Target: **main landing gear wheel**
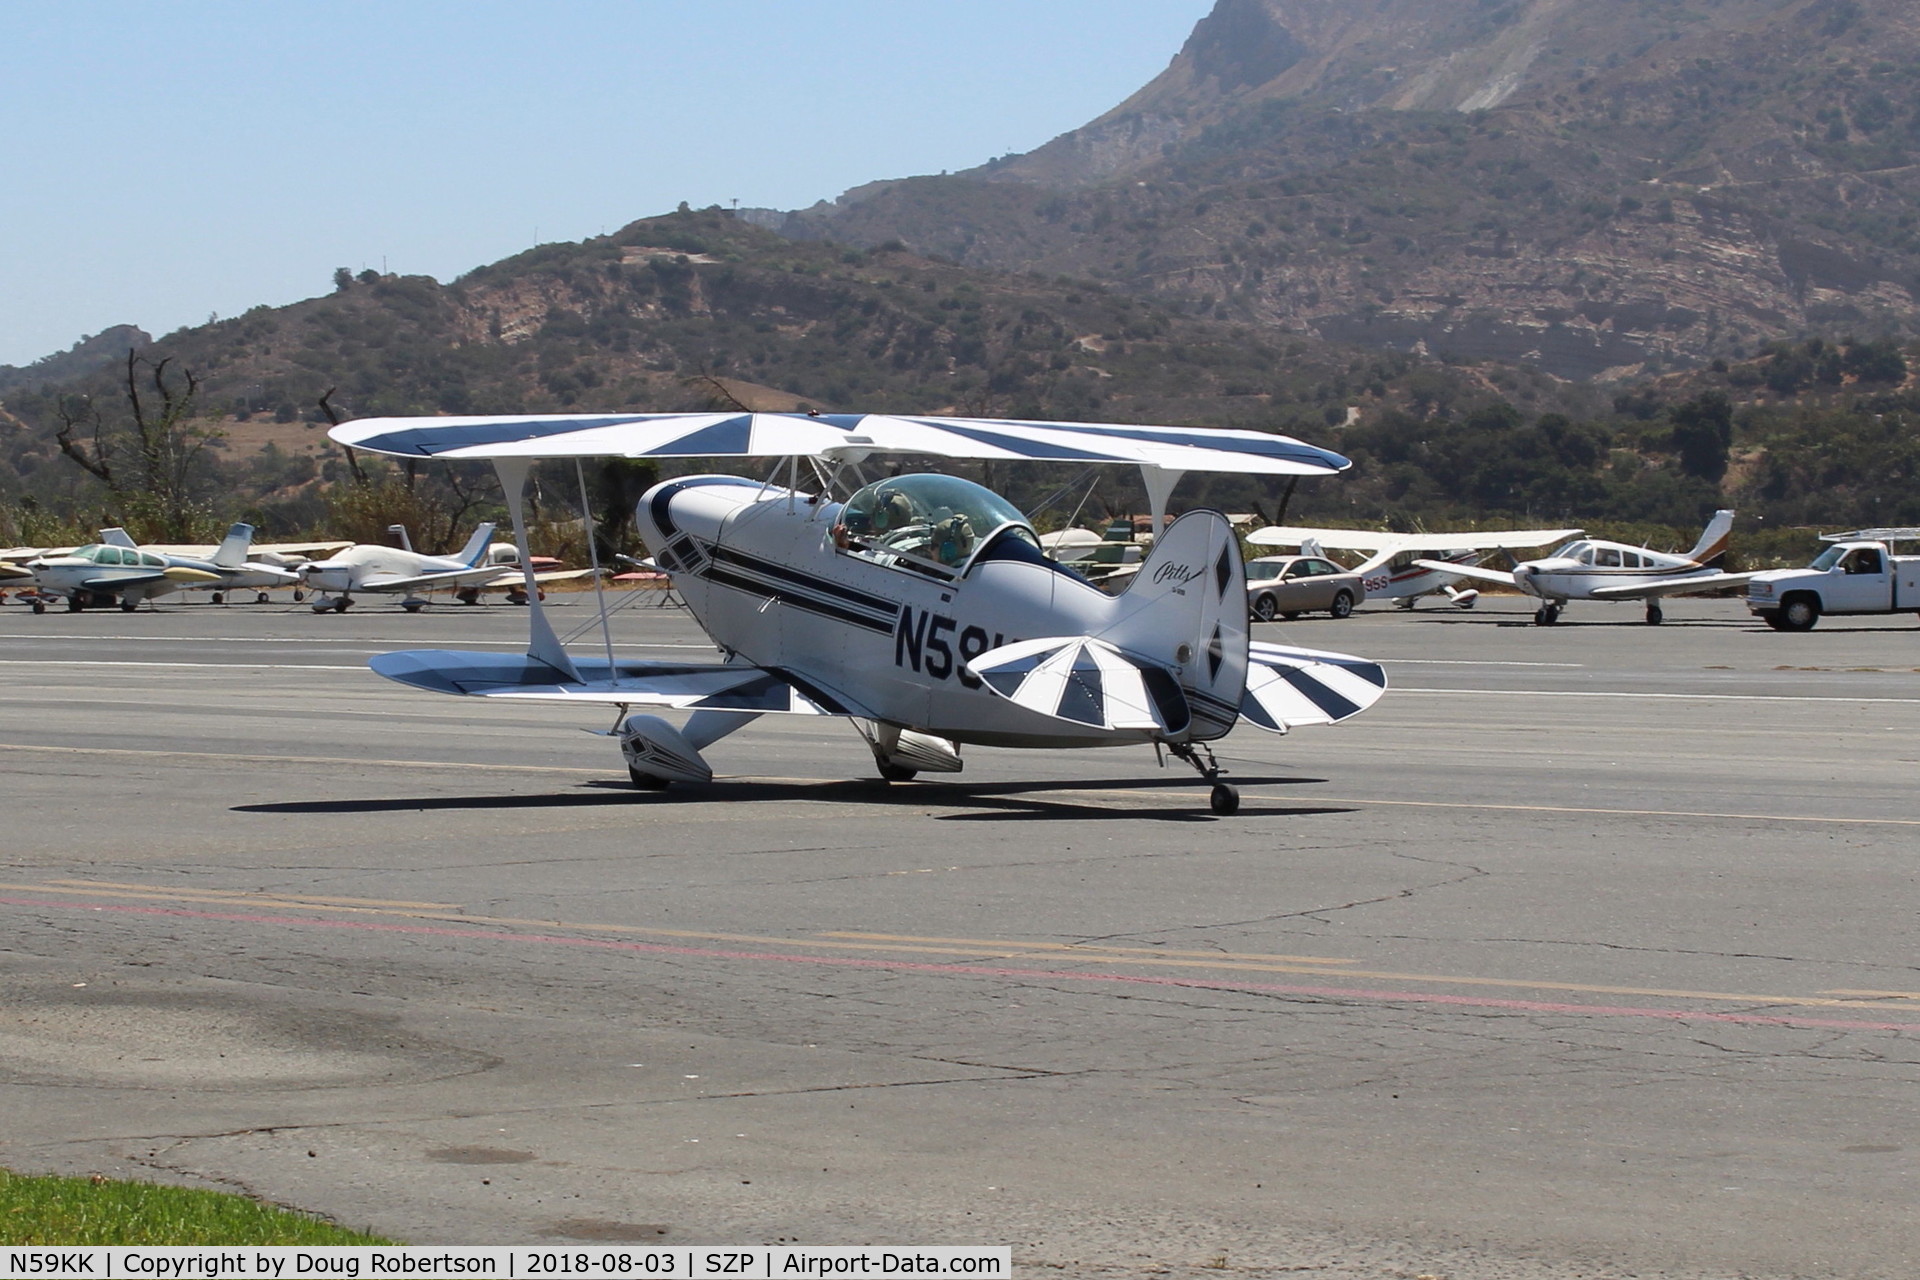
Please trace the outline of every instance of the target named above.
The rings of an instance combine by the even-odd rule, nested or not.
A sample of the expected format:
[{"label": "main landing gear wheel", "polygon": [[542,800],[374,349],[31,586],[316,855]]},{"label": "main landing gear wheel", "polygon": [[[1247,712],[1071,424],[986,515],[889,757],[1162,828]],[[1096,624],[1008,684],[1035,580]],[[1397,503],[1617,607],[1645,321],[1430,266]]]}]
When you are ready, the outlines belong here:
[{"label": "main landing gear wheel", "polygon": [[648,774],[629,764],[628,768],[631,784],[635,789],[649,791],[658,791],[667,789],[671,783],[668,779]]},{"label": "main landing gear wheel", "polygon": [[225,603],[225,597],[224,592],[217,591],[210,594],[210,603],[218,605]]},{"label": "main landing gear wheel", "polygon": [[1664,615],[1662,609],[1656,601],[1649,601],[1646,607],[1645,620],[1647,625],[1657,626],[1663,622]]},{"label": "main landing gear wheel", "polygon": [[343,614],[350,608],[351,604],[350,598],[344,596],[333,602],[332,607],[335,612]]},{"label": "main landing gear wheel", "polygon": [[1534,619],[1536,625],[1546,626],[1555,625],[1559,619],[1561,606],[1555,602],[1541,605],[1537,610]]},{"label": "main landing gear wheel", "polygon": [[82,600],[76,595],[68,598],[67,603],[67,611],[76,613],[83,611],[85,606]]},{"label": "main landing gear wheel", "polygon": [[917,777],[919,770],[896,764],[882,764],[878,766],[880,775],[886,782],[905,782],[910,781]]},{"label": "main landing gear wheel", "polygon": [[44,614],[46,611],[46,606],[44,602],[39,600],[34,600],[31,605],[32,611],[36,614]]},{"label": "main landing gear wheel", "polygon": [[267,592],[263,590],[256,593],[256,603],[260,604],[264,604],[268,603],[270,598]]},{"label": "main landing gear wheel", "polygon": [[138,601],[123,600],[119,603],[119,607],[122,612],[131,613],[135,611],[138,607]]},{"label": "main landing gear wheel", "polygon": [[1220,816],[1232,816],[1238,812],[1240,804],[1240,797],[1236,787],[1223,783],[1214,783],[1210,793],[1210,808],[1213,813]]}]

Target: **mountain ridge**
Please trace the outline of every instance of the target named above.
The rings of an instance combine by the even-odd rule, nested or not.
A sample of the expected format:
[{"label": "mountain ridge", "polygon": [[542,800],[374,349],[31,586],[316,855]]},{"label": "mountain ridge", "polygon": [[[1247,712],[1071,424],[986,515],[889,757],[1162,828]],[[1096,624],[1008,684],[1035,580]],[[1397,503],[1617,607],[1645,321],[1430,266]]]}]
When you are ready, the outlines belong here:
[{"label": "mountain ridge", "polygon": [[790,236],[865,246],[894,241],[980,267],[1083,275],[1203,313],[1333,339],[1468,359],[1520,360],[1572,378],[1619,377],[1749,354],[1765,341],[1820,331],[1911,334],[1920,315],[1920,13],[1901,0],[1624,0],[1604,8],[1561,0],[1219,0],[1163,74],[1093,121],[1032,151],[957,174],[865,184],[832,203],[761,219]]}]

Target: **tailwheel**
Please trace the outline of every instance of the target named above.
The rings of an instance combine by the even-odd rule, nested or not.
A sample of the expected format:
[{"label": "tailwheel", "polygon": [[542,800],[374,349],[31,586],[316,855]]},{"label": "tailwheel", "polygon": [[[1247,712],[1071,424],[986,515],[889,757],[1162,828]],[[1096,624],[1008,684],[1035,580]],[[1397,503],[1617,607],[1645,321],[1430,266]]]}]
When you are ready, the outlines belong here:
[{"label": "tailwheel", "polygon": [[1238,789],[1220,780],[1225,772],[1219,765],[1210,748],[1203,743],[1169,744],[1168,749],[1174,757],[1192,766],[1211,787],[1209,802],[1213,813],[1220,816],[1229,816],[1238,812],[1240,799]]}]

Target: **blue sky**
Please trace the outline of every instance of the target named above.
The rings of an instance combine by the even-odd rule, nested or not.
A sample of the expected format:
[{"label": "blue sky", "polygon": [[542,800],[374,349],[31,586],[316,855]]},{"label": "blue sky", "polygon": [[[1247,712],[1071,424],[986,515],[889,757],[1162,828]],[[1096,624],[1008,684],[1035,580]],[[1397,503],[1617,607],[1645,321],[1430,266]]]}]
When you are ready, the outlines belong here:
[{"label": "blue sky", "polygon": [[1162,70],[1213,0],[565,0],[544,4],[492,2],[0,0],[0,364],[24,364],[119,322],[155,333],[329,291],[334,267],[428,274],[443,280],[541,242],[582,239],[686,202],[798,208],[872,179],[957,169],[1035,146],[1102,113]]}]

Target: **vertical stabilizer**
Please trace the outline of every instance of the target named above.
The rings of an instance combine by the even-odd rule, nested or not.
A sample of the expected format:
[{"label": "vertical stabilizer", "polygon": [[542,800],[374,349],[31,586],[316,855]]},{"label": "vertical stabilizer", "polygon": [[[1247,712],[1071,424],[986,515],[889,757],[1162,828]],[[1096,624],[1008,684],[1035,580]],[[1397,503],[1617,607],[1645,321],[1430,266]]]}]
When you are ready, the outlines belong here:
[{"label": "vertical stabilizer", "polygon": [[135,548],[137,544],[123,527],[113,527],[99,530],[99,541],[106,545],[128,548]]},{"label": "vertical stabilizer", "polygon": [[255,530],[254,526],[246,523],[235,523],[230,528],[226,536],[216,549],[210,562],[217,567],[233,569],[242,567],[246,562]]},{"label": "vertical stabilizer", "polygon": [[1729,536],[1735,514],[1733,510],[1723,509],[1716,512],[1693,549],[1688,554],[1688,558],[1703,567],[1720,568],[1728,550]]},{"label": "vertical stabilizer", "polygon": [[1238,720],[1247,680],[1249,634],[1246,580],[1238,537],[1225,515],[1203,509],[1182,515],[1159,536],[1129,586],[1116,600],[1116,621],[1097,636],[1131,654],[1168,667],[1187,696],[1193,714],[1189,739],[1203,742],[1226,735]]},{"label": "vertical stabilizer", "polygon": [[489,522],[480,524],[456,558],[469,567],[477,567],[486,562],[490,541],[497,527],[494,523]]}]

